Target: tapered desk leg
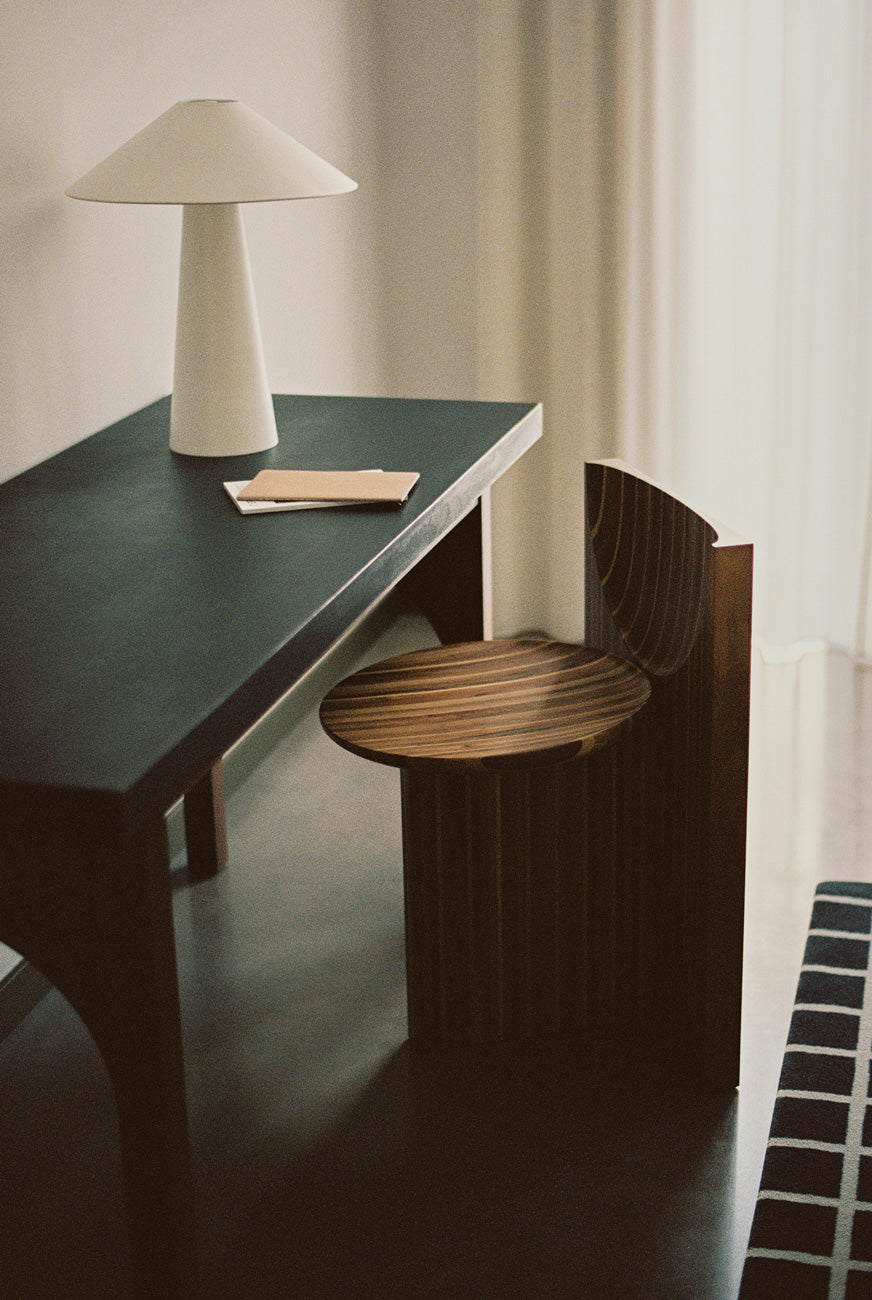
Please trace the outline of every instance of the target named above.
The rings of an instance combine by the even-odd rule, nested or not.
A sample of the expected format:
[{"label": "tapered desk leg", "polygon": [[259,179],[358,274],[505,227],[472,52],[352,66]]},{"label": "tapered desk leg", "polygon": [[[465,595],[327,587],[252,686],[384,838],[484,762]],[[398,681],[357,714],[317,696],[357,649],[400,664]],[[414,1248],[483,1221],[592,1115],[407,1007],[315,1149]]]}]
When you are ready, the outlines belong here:
[{"label": "tapered desk leg", "polygon": [[37,966],[69,1000],[91,1032],[107,1066],[117,1101],[134,1293],[150,1300],[191,1300],[199,1294],[181,1032],[166,832],[162,817],[129,840],[113,830],[111,817],[82,811],[74,804],[61,812],[19,808],[4,811],[0,819],[0,936]]},{"label": "tapered desk leg", "polygon": [[185,793],[184,810],[188,873],[190,881],[201,881],[216,875],[226,863],[228,855],[223,770],[223,765],[220,759]]}]

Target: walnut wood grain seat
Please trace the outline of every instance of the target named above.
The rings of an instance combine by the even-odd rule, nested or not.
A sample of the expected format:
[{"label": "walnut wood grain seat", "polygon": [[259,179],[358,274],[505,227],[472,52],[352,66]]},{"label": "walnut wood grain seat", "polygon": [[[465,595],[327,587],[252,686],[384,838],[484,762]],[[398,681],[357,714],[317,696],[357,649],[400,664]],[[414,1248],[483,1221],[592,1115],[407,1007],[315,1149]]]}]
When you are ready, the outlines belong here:
[{"label": "walnut wood grain seat", "polygon": [[616,739],[647,700],[651,690],[643,673],[619,657],[589,648],[537,640],[508,640],[454,645],[410,653],[361,670],[335,687],[322,703],[321,720],[326,730],[340,745],[371,760],[401,767],[458,770],[482,770],[561,762],[592,752]]},{"label": "walnut wood grain seat", "polygon": [[723,531],[618,461],[585,466],[586,562],[586,647],[528,640],[443,646],[375,664],[334,687],[321,706],[324,726],[337,742],[361,756],[401,768],[409,1037],[413,1045],[435,1048],[569,1034],[603,1046],[624,1036],[643,1063],[654,1052],[677,1073],[722,1088],[738,1082],[750,669],[751,545]]}]

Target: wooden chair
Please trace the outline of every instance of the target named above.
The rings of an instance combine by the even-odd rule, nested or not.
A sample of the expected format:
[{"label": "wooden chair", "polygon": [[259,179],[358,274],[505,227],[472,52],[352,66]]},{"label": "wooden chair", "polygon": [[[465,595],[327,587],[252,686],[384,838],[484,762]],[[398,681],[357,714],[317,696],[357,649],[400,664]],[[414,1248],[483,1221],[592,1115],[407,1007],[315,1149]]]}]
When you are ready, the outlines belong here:
[{"label": "wooden chair", "polygon": [[599,1044],[631,1036],[634,1053],[655,1052],[683,1074],[722,1088],[738,1081],[750,656],[751,546],[722,532],[618,461],[586,465],[586,643],[584,647],[532,640],[469,643],[416,652],[365,668],[334,687],[321,704],[322,725],[340,745],[369,759],[401,767],[409,1034],[413,1046],[430,1048],[569,1035]]}]

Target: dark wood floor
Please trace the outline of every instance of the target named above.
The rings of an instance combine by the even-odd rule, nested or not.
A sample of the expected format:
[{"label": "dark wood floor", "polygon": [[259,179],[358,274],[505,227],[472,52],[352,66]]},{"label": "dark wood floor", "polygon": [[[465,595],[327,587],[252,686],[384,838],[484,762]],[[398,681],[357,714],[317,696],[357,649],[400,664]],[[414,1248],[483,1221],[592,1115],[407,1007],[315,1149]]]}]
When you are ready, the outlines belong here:
[{"label": "dark wood floor", "polygon": [[[323,737],[311,713],[260,764],[230,801],[231,863],[217,880],[189,887],[179,871],[176,916],[205,1293],[210,1298],[451,1298],[735,1300],[814,885],[825,878],[872,878],[872,671],[836,654],[814,650],[793,662],[755,665],[743,1069],[739,1094],[715,1097],[650,1088],[644,1058],[624,1081],[601,1078],[595,1061],[568,1066],[546,1056],[482,1056],[462,1064],[416,1062],[406,1050],[397,773],[345,754]],[[128,1295],[117,1142],[112,1099],[100,1060],[76,1015],[52,992],[0,1048],[0,1296],[13,1300]],[[379,650],[400,648],[418,635],[406,629]]]}]

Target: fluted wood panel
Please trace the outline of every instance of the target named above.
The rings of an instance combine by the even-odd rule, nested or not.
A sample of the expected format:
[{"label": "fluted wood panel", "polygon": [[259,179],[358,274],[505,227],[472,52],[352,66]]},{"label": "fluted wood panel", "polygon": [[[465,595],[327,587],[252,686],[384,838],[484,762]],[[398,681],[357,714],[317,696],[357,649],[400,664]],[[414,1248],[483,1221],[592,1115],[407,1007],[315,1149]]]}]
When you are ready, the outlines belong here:
[{"label": "fluted wood panel", "polygon": [[617,745],[572,762],[497,773],[402,771],[409,1039],[414,1046],[427,1049],[455,1048],[475,1044],[578,1036],[602,1038],[623,1026],[638,1025],[647,1008],[641,960],[639,901],[636,861],[625,843],[589,822],[589,783],[615,783]]},{"label": "fluted wood panel", "polygon": [[[406,897],[406,939],[410,1041],[418,1047],[441,1048],[560,1032],[565,1008],[564,991],[575,951],[562,932],[566,911],[556,839],[558,819],[549,813],[553,767],[508,773],[403,772],[404,870]],[[531,785],[541,788],[531,797]]]},{"label": "fluted wood panel", "polygon": [[[637,936],[625,935],[624,946],[638,969],[640,1027],[655,1018],[669,1050],[686,1071],[714,1085],[728,1087],[738,1082],[741,1006],[749,712],[752,546],[707,522],[619,463],[597,463],[586,466],[588,538],[586,581],[586,641],[642,663],[651,675],[652,696],[633,731],[614,753],[616,768],[608,777],[592,770],[588,786],[589,818],[603,858],[610,838],[616,855],[633,864],[626,876],[635,895],[625,906],[639,918]],[[648,565],[629,557],[648,556]],[[640,565],[648,576],[640,583]]]}]

